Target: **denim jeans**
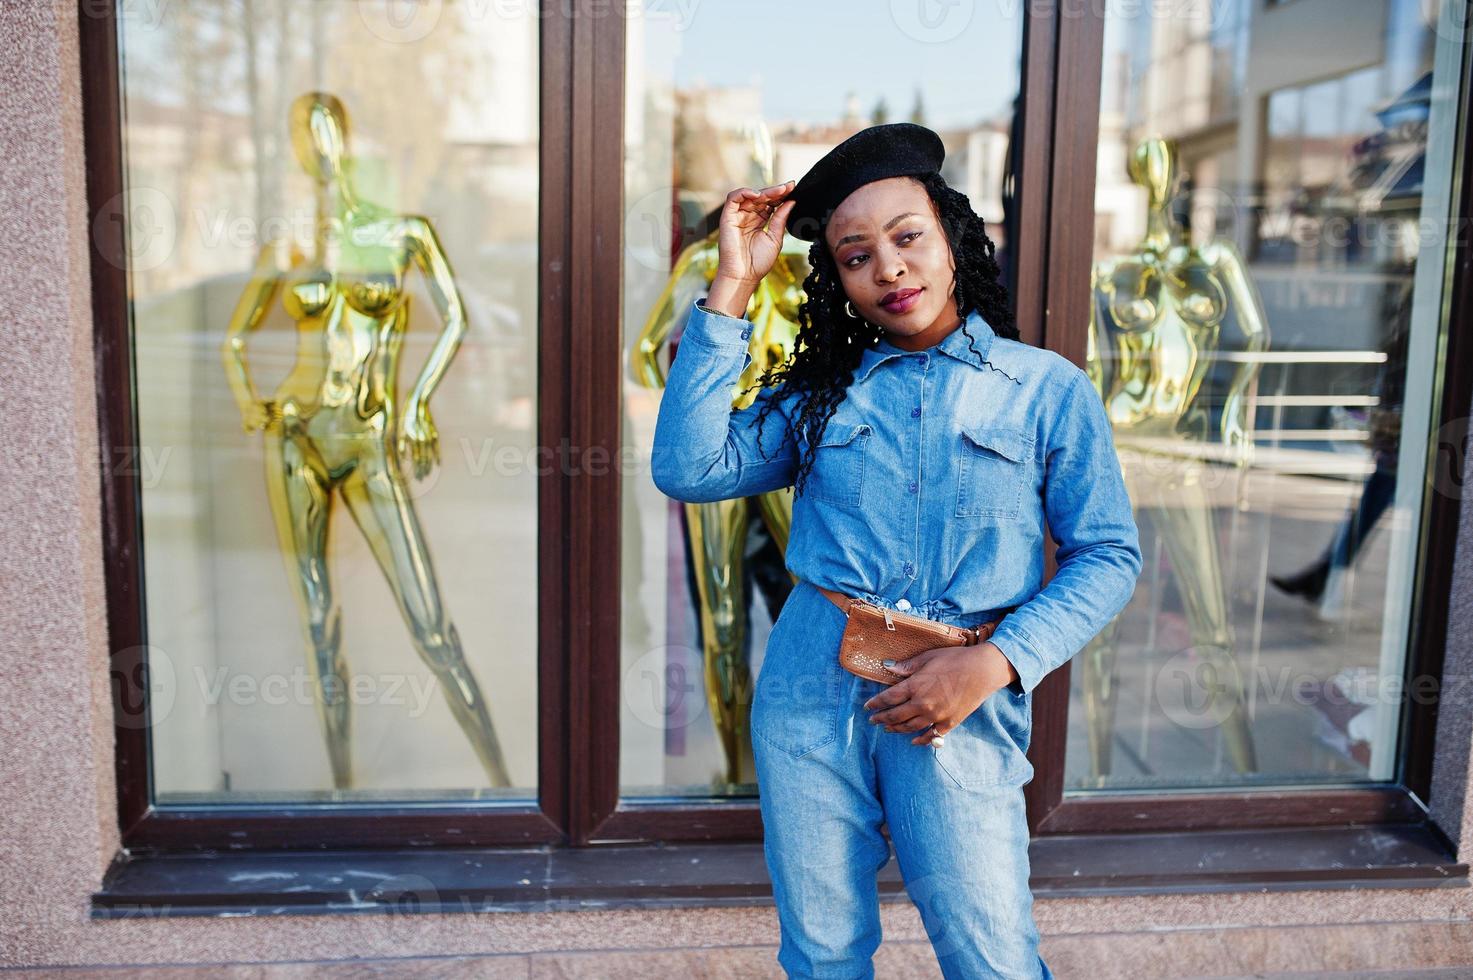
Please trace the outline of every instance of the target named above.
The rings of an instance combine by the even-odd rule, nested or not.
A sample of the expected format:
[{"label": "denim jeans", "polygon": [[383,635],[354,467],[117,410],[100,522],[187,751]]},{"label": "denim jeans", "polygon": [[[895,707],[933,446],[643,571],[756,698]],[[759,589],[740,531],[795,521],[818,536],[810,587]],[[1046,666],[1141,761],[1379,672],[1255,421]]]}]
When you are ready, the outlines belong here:
[{"label": "denim jeans", "polygon": [[882,941],[876,875],[891,855],[880,825],[887,825],[909,898],[918,908],[944,978],[1048,978],[1053,975],[1040,956],[1029,887],[1029,836],[1022,787],[1034,774],[1026,753],[1031,733],[1031,691],[1021,695],[1006,687],[992,694],[937,747],[911,744],[914,733],[892,733],[870,722],[863,704],[884,686],[845,671],[836,660],[845,614],[808,583],[800,581],[785,604],[769,640],[753,697],[751,729],[764,827],[764,847],[780,921],[779,965],[793,978],[873,978],[872,956]]},{"label": "denim jeans", "polygon": [[[924,351],[906,351],[883,339],[859,352],[848,388],[821,432],[808,431],[786,381],[762,389],[749,406],[733,410],[734,387],[752,363],[753,323],[706,308],[693,302],[662,396],[652,447],[652,480],[668,496],[691,503],[750,496],[794,485],[801,450],[812,450],[811,480],[795,495],[785,566],[799,582],[778,616],[759,674],[751,720],[767,854],[782,926],[781,963],[792,976],[871,976],[870,955],[880,942],[875,874],[888,856],[879,825],[887,822],[908,888],[921,910],[946,977],[1046,977],[1032,920],[1022,786],[1033,774],[1026,753],[1034,688],[1113,619],[1131,597],[1141,566],[1138,532],[1104,405],[1084,372],[1057,353],[998,336],[977,310],[943,340]],[[845,614],[812,586],[822,586],[890,608],[965,627],[1002,617],[990,641],[1015,667],[1019,677],[990,696],[935,748],[871,723],[862,703],[882,687],[844,671],[836,661]],[[1045,584],[1044,536],[1056,541],[1057,570]]]},{"label": "denim jeans", "polygon": [[1326,552],[1327,565],[1344,569],[1352,565],[1359,551],[1382,514],[1395,498],[1397,472],[1394,465],[1389,467],[1378,466],[1364,483],[1358,504],[1342,523]]}]

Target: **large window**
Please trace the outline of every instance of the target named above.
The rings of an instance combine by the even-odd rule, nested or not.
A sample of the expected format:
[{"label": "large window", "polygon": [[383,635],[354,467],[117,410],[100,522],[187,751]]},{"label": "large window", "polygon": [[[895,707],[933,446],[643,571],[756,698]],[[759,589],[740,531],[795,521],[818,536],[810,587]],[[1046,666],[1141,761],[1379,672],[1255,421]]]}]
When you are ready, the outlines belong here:
[{"label": "large window", "polygon": [[537,791],[536,620],[522,612],[536,602],[536,387],[538,211],[537,19],[448,7],[433,24],[387,16],[383,4],[221,0],[120,17],[123,199],[133,374],[154,803],[204,803],[528,799]]},{"label": "large window", "polygon": [[[864,127],[884,122],[915,121],[938,131],[947,145],[946,178],[965,193],[988,224],[1002,266],[1011,269],[1013,250],[1005,224],[1008,156],[1015,132],[1023,21],[1003,8],[956,9],[935,20],[895,5],[860,5],[830,0],[799,5],[767,2],[703,7],[689,22],[657,14],[665,5],[645,4],[645,15],[630,22],[626,65],[624,299],[626,437],[648,454],[663,378],[685,317],[715,273],[717,214],[729,190],[795,180],[832,147]],[[684,504],[662,496],[643,470],[626,475],[622,554],[624,699],[620,768],[625,795],[752,796],[756,790],[747,727],[752,692],[769,631],[794,583],[784,560],[793,491],[709,504]],[[752,362],[739,387],[791,353],[810,243],[788,236],[782,259],[753,302]],[[733,43],[755,22],[782,25],[755,46]],[[755,390],[734,401],[734,408],[751,403]],[[884,64],[883,73],[860,67]]]},{"label": "large window", "polygon": [[1410,709],[1428,703],[1436,678],[1413,676],[1411,619],[1424,500],[1439,434],[1439,353],[1448,324],[1444,271],[1451,221],[1460,62],[1456,43],[1430,19],[1438,7],[1410,0],[1348,5],[1305,1],[1270,9],[1246,0],[1191,4],[1171,20],[1112,8],[1105,23],[1088,364],[1109,410],[1139,519],[1146,565],[1133,603],[1075,664],[1066,790],[1378,783],[1398,779]]}]

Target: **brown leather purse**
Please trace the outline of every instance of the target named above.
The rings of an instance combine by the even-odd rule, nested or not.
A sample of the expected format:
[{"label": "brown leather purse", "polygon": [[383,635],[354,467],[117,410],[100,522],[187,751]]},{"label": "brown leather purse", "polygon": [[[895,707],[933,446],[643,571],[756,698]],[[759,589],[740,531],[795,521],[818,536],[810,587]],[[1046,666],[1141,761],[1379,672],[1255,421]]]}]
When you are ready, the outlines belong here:
[{"label": "brown leather purse", "polygon": [[862,677],[889,685],[905,677],[883,666],[883,659],[902,661],[925,650],[942,647],[980,644],[990,638],[1001,620],[991,621],[975,627],[965,628],[901,612],[815,585],[815,587],[847,614],[847,621],[841,638],[839,661],[844,668]]}]

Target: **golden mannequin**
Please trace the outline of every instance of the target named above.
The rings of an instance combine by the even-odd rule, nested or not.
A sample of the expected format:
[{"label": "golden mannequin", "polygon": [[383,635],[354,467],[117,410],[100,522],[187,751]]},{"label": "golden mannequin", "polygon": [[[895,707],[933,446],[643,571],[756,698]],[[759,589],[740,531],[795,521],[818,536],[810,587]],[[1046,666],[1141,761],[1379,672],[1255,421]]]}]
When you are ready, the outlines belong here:
[{"label": "golden mannequin", "polygon": [[[389,582],[421,659],[432,669],[453,714],[473,746],[493,787],[511,785],[484,698],[464,658],[458,633],[445,612],[433,568],[398,455],[408,454],[421,481],[439,461],[438,435],[428,404],[468,325],[452,272],[428,219],[393,213],[356,197],[348,172],[348,119],[340,100],[326,92],[307,92],[293,101],[290,111],[291,138],[297,160],[316,183],[316,228],[310,256],[290,243],[288,269],[279,268],[277,242],[263,246],[254,275],[232,316],[221,355],[246,431],[263,430],[269,498],[281,548],[302,615],[335,787],[353,787],[346,660],[341,650],[341,610],[331,584],[326,547],[335,500],[341,496]],[[260,399],[250,376],[245,347],[278,296],[297,326],[298,348],[293,369],[270,398]],[[400,413],[398,372],[403,341],[410,322],[406,278],[413,267],[421,271],[444,328]]]},{"label": "golden mannequin", "polygon": [[[1224,726],[1230,758],[1239,773],[1258,770],[1236,658],[1212,512],[1204,483],[1204,447],[1215,438],[1208,429],[1202,381],[1219,349],[1221,326],[1231,316],[1249,352],[1268,347],[1268,322],[1241,255],[1230,241],[1218,239],[1197,248],[1184,242],[1168,208],[1177,191],[1178,169],[1176,147],[1162,138],[1150,138],[1137,145],[1128,163],[1132,180],[1148,190],[1149,207],[1147,235],[1132,253],[1098,263],[1093,272],[1087,367],[1108,411],[1127,475],[1134,464],[1142,471],[1130,490],[1136,505],[1150,513],[1176,571],[1195,648],[1203,656],[1211,715]],[[1097,779],[1109,773],[1116,691],[1114,634],[1118,619],[1087,645],[1083,656],[1085,703],[1092,775]],[[1245,437],[1247,394],[1259,364],[1247,359],[1239,363],[1230,381],[1217,434],[1229,460],[1243,466],[1252,447]]]},{"label": "golden mannequin", "polygon": [[[726,761],[725,781],[729,784],[755,783],[749,734],[752,675],[744,655],[747,603],[743,563],[751,497],[684,505],[689,536],[688,547],[696,567],[706,695]],[[749,348],[753,360],[738,378],[741,390],[752,384],[762,372],[789,358],[798,328],[798,308],[803,298],[802,283],[808,272],[808,243],[785,235],[784,248],[772,270],[759,285],[746,313],[753,325]],[[676,288],[698,274],[703,291],[715,277],[718,255],[716,229],[681,253],[632,350],[631,369],[642,386],[663,389],[666,380],[656,355],[698,293]],[[785,553],[791,521],[793,491],[791,487],[758,495],[755,502],[779,550]],[[759,393],[756,388],[733,399],[733,409],[749,407]],[[771,183],[771,169],[766,167],[766,183]]]}]

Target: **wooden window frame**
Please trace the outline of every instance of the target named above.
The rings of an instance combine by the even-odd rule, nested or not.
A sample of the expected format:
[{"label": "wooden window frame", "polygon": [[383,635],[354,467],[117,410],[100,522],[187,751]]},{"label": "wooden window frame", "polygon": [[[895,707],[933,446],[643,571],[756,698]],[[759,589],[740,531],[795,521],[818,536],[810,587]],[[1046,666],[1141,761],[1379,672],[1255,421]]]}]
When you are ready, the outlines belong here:
[{"label": "wooden window frame", "polygon": [[[760,852],[761,821],[757,802],[620,800],[620,474],[550,473],[539,484],[538,799],[528,805],[368,805],[317,812],[311,807],[152,806],[147,733],[138,711],[145,642],[139,488],[125,449],[137,445],[126,269],[108,257],[124,255],[121,222],[97,221],[124,191],[116,17],[90,0],[79,0],[108,615],[117,741],[118,814],[123,846],[94,901],[94,915],[119,915],[164,904],[177,911],[281,907],[282,890],[222,893],[219,876],[231,861],[282,861],[284,854],[310,852],[318,863],[298,867],[300,904],[347,909],[328,876],[334,854],[360,868],[366,860],[392,861],[412,844],[418,861],[452,882],[468,848],[521,881],[534,857],[546,873],[534,886],[501,888],[485,877],[437,893],[436,900],[548,903],[589,898],[607,904],[771,900]],[[1412,707],[1403,778],[1396,784],[1361,789],[1115,794],[1065,799],[1063,791],[1070,667],[1048,676],[1036,691],[1031,757],[1037,775],[1026,791],[1040,893],[1466,882],[1466,868],[1427,814],[1437,704]],[[540,20],[539,444],[619,449],[623,357],[619,315],[622,284],[624,20],[597,0],[577,0]],[[1022,63],[1022,144],[1018,180],[1019,228],[1047,229],[1014,242],[1017,318],[1025,340],[1083,361],[1091,244],[1096,151],[1104,9],[1026,3]],[[1409,658],[1414,674],[1441,676],[1460,502],[1429,491]],[[1465,415],[1473,392],[1473,353],[1466,332],[1451,331],[1440,410],[1444,419]],[[614,869],[621,854],[645,872],[653,854],[705,856],[700,878],[674,865],[669,878],[631,873],[641,884],[622,884]],[[1336,855],[1369,848],[1387,860],[1343,871],[1303,865],[1306,838]],[[1473,250],[1459,242],[1450,287],[1453,319],[1473,308]],[[1294,828],[1299,849],[1271,868],[1253,864],[1268,828]],[[1458,213],[1469,214],[1473,162],[1466,122],[1462,128]],[[1195,865],[1203,846],[1230,848],[1235,841],[1244,861],[1206,873]],[[880,881],[887,897],[903,894],[893,863]],[[158,898],[160,861],[172,861],[166,902]]]}]

